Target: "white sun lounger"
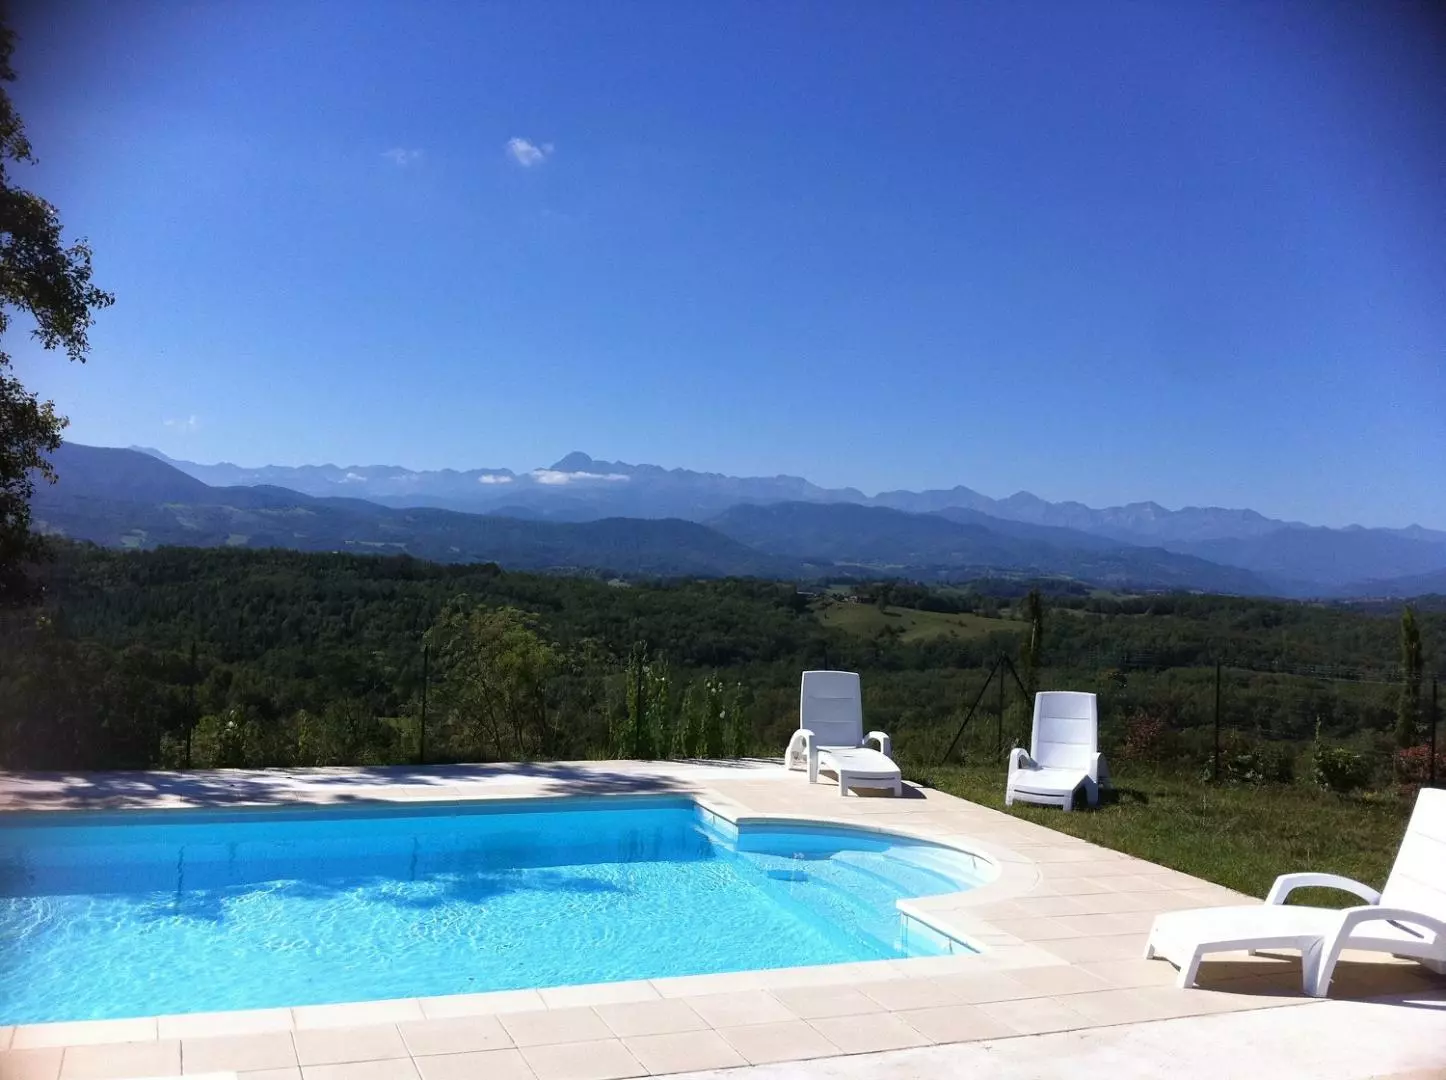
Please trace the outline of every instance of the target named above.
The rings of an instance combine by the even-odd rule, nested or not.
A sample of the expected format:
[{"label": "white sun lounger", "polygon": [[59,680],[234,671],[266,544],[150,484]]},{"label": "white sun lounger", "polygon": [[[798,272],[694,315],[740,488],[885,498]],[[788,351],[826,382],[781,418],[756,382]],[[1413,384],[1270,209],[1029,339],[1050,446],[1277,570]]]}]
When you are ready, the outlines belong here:
[{"label": "white sun lounger", "polygon": [[[1278,877],[1263,904],[1176,911],[1155,918],[1144,956],[1168,959],[1179,968],[1178,987],[1193,986],[1202,957],[1210,952],[1283,948],[1301,950],[1303,991],[1318,998],[1327,994],[1335,966],[1343,949],[1379,952],[1416,959],[1435,972],[1446,974],[1446,790],[1422,789],[1386,886],[1380,893],[1359,882],[1332,874],[1296,873]],[[1284,905],[1292,890],[1304,887],[1329,887],[1352,892],[1367,903],[1342,910]]]},{"label": "white sun lounger", "polygon": [[1067,811],[1072,809],[1075,792],[1083,786],[1089,806],[1097,805],[1099,785],[1107,778],[1106,768],[1098,749],[1097,703],[1094,693],[1059,691],[1041,691],[1035,697],[1031,742],[1029,753],[1018,747],[1011,751],[1005,798],[1006,807],[1018,801],[1059,806]]},{"label": "white sun lounger", "polygon": [[[850,788],[888,788],[898,795],[902,795],[902,780],[899,768],[891,759],[891,742],[888,735],[878,730],[863,734],[860,680],[857,673],[838,671],[807,671],[802,674],[800,697],[800,727],[791,738],[785,756],[785,765],[791,769],[807,768],[810,783],[816,783],[820,771],[833,772],[838,778],[840,795],[846,795]],[[877,750],[865,746],[870,740],[878,744]]]}]

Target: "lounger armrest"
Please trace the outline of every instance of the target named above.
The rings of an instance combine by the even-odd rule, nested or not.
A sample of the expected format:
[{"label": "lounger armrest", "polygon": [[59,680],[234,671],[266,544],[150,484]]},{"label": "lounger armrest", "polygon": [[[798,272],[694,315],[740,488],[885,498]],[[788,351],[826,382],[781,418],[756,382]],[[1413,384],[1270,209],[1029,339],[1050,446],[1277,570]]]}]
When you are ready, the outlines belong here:
[{"label": "lounger armrest", "polygon": [[1325,887],[1338,889],[1352,893],[1372,905],[1379,903],[1380,893],[1366,885],[1343,876],[1326,873],[1303,872],[1282,875],[1277,878],[1266,898],[1264,903],[1276,905],[1283,904],[1294,889],[1305,887]]},{"label": "lounger armrest", "polygon": [[1038,766],[1022,747],[1016,747],[1011,750],[1009,758],[1009,774],[1012,775],[1021,770],[1034,768]]},{"label": "lounger armrest", "polygon": [[1091,756],[1088,774],[1091,780],[1095,781],[1098,786],[1107,787],[1110,781],[1108,766],[1103,754],[1096,753]]},{"label": "lounger armrest", "polygon": [[1328,948],[1336,942],[1343,942],[1354,928],[1364,923],[1379,921],[1388,921],[1409,932],[1414,932],[1418,928],[1428,931],[1439,942],[1446,942],[1446,922],[1420,912],[1409,909],[1388,907],[1371,904],[1345,909],[1341,913],[1341,920],[1331,939],[1327,939],[1326,944]]},{"label": "lounger armrest", "polygon": [[[814,740],[814,733],[808,729],[800,728],[792,734],[785,756],[785,764],[788,769],[795,770],[805,767],[809,769],[811,778],[817,774],[817,746]],[[801,755],[802,763],[798,763]]]},{"label": "lounger armrest", "polygon": [[865,736],[864,741],[866,744],[871,741],[875,741],[878,743],[880,752],[886,757],[892,758],[891,749],[891,739],[889,735],[881,731],[871,731]]}]

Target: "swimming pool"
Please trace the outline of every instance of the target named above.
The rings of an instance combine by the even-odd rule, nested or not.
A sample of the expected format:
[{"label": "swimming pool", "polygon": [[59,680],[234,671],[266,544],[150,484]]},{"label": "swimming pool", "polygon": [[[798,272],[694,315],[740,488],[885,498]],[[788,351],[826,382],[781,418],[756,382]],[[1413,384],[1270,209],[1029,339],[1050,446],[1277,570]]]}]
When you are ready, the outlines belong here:
[{"label": "swimming pool", "polygon": [[740,829],[687,799],[624,796],[598,799],[331,809],[145,812],[13,815],[0,825],[0,1024],[105,1018],[475,992],[880,959],[966,949],[898,913],[897,899],[969,889],[986,879],[988,866],[966,852],[877,832],[781,823],[744,824]]}]

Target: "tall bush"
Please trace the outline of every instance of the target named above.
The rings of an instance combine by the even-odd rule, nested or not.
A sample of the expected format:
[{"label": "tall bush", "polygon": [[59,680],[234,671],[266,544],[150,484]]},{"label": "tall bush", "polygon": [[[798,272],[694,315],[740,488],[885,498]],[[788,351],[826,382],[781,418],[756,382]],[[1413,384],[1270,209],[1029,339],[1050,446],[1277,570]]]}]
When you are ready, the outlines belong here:
[{"label": "tall bush", "polygon": [[679,720],[675,730],[674,757],[689,759],[701,756],[706,696],[700,680],[692,680],[685,688],[681,704]]},{"label": "tall bush", "polygon": [[1320,735],[1319,721],[1312,755],[1312,773],[1315,784],[1323,789],[1339,794],[1347,794],[1367,787],[1371,778],[1371,769],[1368,761],[1364,755],[1345,748],[1324,743]]},{"label": "tall bush", "polygon": [[1413,607],[1407,605],[1402,611],[1400,631],[1401,665],[1402,678],[1397,708],[1396,733],[1397,745],[1404,750],[1416,745],[1420,729],[1423,662],[1421,634]]}]

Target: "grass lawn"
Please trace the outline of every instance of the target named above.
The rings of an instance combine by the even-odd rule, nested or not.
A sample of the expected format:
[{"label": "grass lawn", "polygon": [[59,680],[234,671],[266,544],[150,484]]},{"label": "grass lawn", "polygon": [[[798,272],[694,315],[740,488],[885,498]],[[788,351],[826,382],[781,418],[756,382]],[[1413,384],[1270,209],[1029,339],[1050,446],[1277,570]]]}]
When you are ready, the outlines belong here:
[{"label": "grass lawn", "polygon": [[965,613],[930,612],[891,606],[882,611],[875,605],[858,603],[831,603],[818,612],[819,621],[833,628],[871,637],[887,626],[902,631],[901,640],[907,642],[953,635],[965,638],[980,637],[999,632],[1023,632],[1023,623]]},{"label": "grass lawn", "polygon": [[[1392,794],[1340,797],[1301,786],[1213,787],[1188,776],[1123,769],[1114,779],[1115,791],[1098,810],[1064,813],[1058,809],[1018,804],[1006,811],[1003,805],[1005,767],[902,766],[908,779],[1062,832],[1263,898],[1277,874],[1296,871],[1323,871],[1346,875],[1378,889],[1385,883],[1413,804]],[[1343,908],[1361,901],[1338,891],[1310,889],[1292,894],[1292,901]]]}]

